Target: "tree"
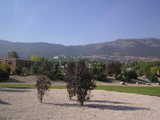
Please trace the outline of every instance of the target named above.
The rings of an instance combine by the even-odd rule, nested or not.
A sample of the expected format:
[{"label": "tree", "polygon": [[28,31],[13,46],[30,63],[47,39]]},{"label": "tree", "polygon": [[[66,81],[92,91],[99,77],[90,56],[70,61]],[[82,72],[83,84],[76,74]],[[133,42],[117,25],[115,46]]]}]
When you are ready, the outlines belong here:
[{"label": "tree", "polygon": [[10,73],[11,70],[8,64],[0,64],[0,69],[5,72]]},{"label": "tree", "polygon": [[102,81],[107,81],[107,76],[105,64],[101,62],[95,62],[91,64],[89,64],[90,66],[90,68],[92,72],[92,74],[95,80]]},{"label": "tree", "polygon": [[15,51],[10,51],[12,52],[8,52],[8,58],[19,58],[18,53]]},{"label": "tree", "polygon": [[10,71],[10,67],[6,64],[0,64],[0,82],[3,81],[5,81],[9,79]]},{"label": "tree", "polygon": [[106,63],[106,68],[107,74],[114,75],[115,75],[116,78],[117,76],[117,75],[121,73],[122,65],[120,62],[110,62]]},{"label": "tree", "polygon": [[38,81],[37,79],[36,85],[38,96],[39,101],[42,103],[43,102],[43,98],[45,94],[48,90],[51,85],[51,82],[45,77],[47,76],[40,75],[42,76],[38,76]]},{"label": "tree", "polygon": [[67,91],[69,95],[70,100],[73,96],[77,95],[76,94],[76,73],[75,68],[76,70],[76,63],[74,62],[70,62],[67,64],[66,64],[65,68],[66,66],[65,71],[65,80],[67,83]]},{"label": "tree", "polygon": [[34,61],[39,61],[43,60],[43,57],[35,55],[33,55],[29,57],[29,60]]},{"label": "tree", "polygon": [[67,89],[69,96],[77,95],[75,96],[77,96],[77,100],[78,100],[81,106],[83,106],[87,96],[90,92],[92,90],[96,87],[95,82],[92,76],[92,74],[85,61],[81,61],[77,62],[72,62],[67,64],[66,69],[66,75],[65,79],[67,83]]},{"label": "tree", "polygon": [[50,61],[47,59],[43,59],[34,63],[31,69],[33,74],[42,74],[47,76],[52,80],[62,80],[64,79],[63,68],[61,68],[59,64],[55,62]]}]

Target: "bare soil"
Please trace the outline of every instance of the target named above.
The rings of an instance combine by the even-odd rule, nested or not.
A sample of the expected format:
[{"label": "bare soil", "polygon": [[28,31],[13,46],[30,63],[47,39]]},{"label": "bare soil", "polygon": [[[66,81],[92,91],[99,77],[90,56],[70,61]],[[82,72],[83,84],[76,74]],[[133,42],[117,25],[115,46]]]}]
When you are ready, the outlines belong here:
[{"label": "bare soil", "polygon": [[132,94],[115,92],[111,92],[100,90],[96,90],[92,91],[91,97],[91,101],[85,102],[85,107],[80,107],[75,98],[71,102],[68,98],[67,93],[65,89],[53,89],[49,91],[45,97],[43,105],[37,99],[36,89],[18,89],[4,88],[0,88],[0,120],[159,120],[160,110],[160,97]]}]

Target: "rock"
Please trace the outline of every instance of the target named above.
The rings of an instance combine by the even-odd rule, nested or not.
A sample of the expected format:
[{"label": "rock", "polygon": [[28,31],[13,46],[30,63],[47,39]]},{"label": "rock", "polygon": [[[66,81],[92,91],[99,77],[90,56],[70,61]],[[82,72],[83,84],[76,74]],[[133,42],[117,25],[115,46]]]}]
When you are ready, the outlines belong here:
[{"label": "rock", "polygon": [[121,80],[120,85],[126,85],[126,83],[122,81]]}]

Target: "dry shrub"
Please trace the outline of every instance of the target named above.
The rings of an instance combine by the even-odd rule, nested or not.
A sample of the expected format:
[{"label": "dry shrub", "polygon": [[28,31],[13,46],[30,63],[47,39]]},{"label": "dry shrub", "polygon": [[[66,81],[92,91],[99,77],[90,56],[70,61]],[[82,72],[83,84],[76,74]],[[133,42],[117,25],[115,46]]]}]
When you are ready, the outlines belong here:
[{"label": "dry shrub", "polygon": [[94,89],[96,87],[95,82],[93,78],[93,77],[92,73],[88,67],[88,64],[84,61],[80,61],[78,62],[74,62],[68,63],[65,70],[66,72],[66,77],[65,79],[67,83],[67,90],[70,98],[76,95],[77,96],[77,100],[78,100],[81,106],[83,106],[84,102],[85,101],[90,98],[89,95],[90,91]]},{"label": "dry shrub", "polygon": [[51,87],[51,82],[48,80],[46,76],[42,75],[36,77],[38,78],[36,84],[36,85],[38,96],[39,101],[42,103],[43,102],[43,98],[45,94],[49,89],[50,85]]}]

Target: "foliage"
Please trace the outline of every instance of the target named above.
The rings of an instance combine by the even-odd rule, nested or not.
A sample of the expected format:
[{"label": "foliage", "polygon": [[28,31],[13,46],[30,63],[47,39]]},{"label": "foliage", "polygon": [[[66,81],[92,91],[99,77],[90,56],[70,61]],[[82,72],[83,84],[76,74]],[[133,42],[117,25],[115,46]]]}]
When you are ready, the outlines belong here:
[{"label": "foliage", "polygon": [[[77,100],[78,100],[81,106],[83,106],[84,102],[85,101],[88,94],[89,94],[90,90],[93,90],[95,87],[95,83],[93,79],[92,74],[88,67],[87,63],[84,61],[80,61],[78,62],[72,62],[67,64],[66,71],[66,77],[65,79],[67,83],[67,90],[69,93],[69,96],[73,96],[71,94],[75,95],[77,96]],[[72,92],[69,92],[70,90]]]},{"label": "foliage", "polygon": [[9,73],[4,71],[0,69],[0,82],[5,81],[9,79]]},{"label": "foliage", "polygon": [[140,75],[146,75],[150,73],[150,72],[154,73],[159,70],[160,70],[160,62],[158,61],[149,62],[141,61],[137,61],[129,63],[125,66],[128,67],[133,68],[131,69],[135,71],[139,74],[138,75],[142,76]]},{"label": "foliage", "polygon": [[0,81],[5,81],[9,79],[10,71],[10,67],[6,64],[0,64]]},{"label": "foliage", "polygon": [[34,63],[31,69],[32,73],[35,74],[42,74],[47,76],[52,80],[63,80],[64,78],[64,71],[60,64],[52,61],[50,61],[47,59],[43,59],[39,61]]},{"label": "foliage", "polygon": [[5,72],[10,73],[10,69],[11,70],[8,64],[0,64],[0,70],[4,71]]},{"label": "foliage", "polygon": [[119,62],[109,62],[105,64],[107,65],[106,66],[107,74],[111,75],[115,75],[116,76],[121,73],[122,68],[122,64]]},{"label": "foliage", "polygon": [[18,53],[15,51],[10,51],[12,52],[8,52],[8,58],[19,58]]},{"label": "foliage", "polygon": [[38,79],[36,83],[37,90],[38,96],[38,98],[42,104],[43,101],[43,98],[46,92],[49,88],[51,85],[51,83],[45,76],[41,75],[43,76],[38,76]]},{"label": "foliage", "polygon": [[107,81],[107,76],[105,64],[102,62],[92,62],[94,63],[89,63],[92,74],[95,80],[102,81]]},{"label": "foliage", "polygon": [[22,69],[21,75],[26,76],[26,75],[30,75],[31,73],[31,72],[30,68],[24,67]]},{"label": "foliage", "polygon": [[159,82],[158,79],[157,75],[154,73],[149,73],[145,76],[149,79],[150,82],[156,83],[154,82]]},{"label": "foliage", "polygon": [[160,76],[160,66],[155,66],[150,68],[150,72],[157,75],[158,76]]},{"label": "foliage", "polygon": [[118,78],[116,79],[126,82],[131,82],[131,79],[137,79],[138,76],[137,75],[135,71],[124,71],[116,77]]},{"label": "foliage", "polygon": [[33,55],[29,57],[29,60],[34,61],[40,61],[44,59],[43,57],[35,55]]}]

